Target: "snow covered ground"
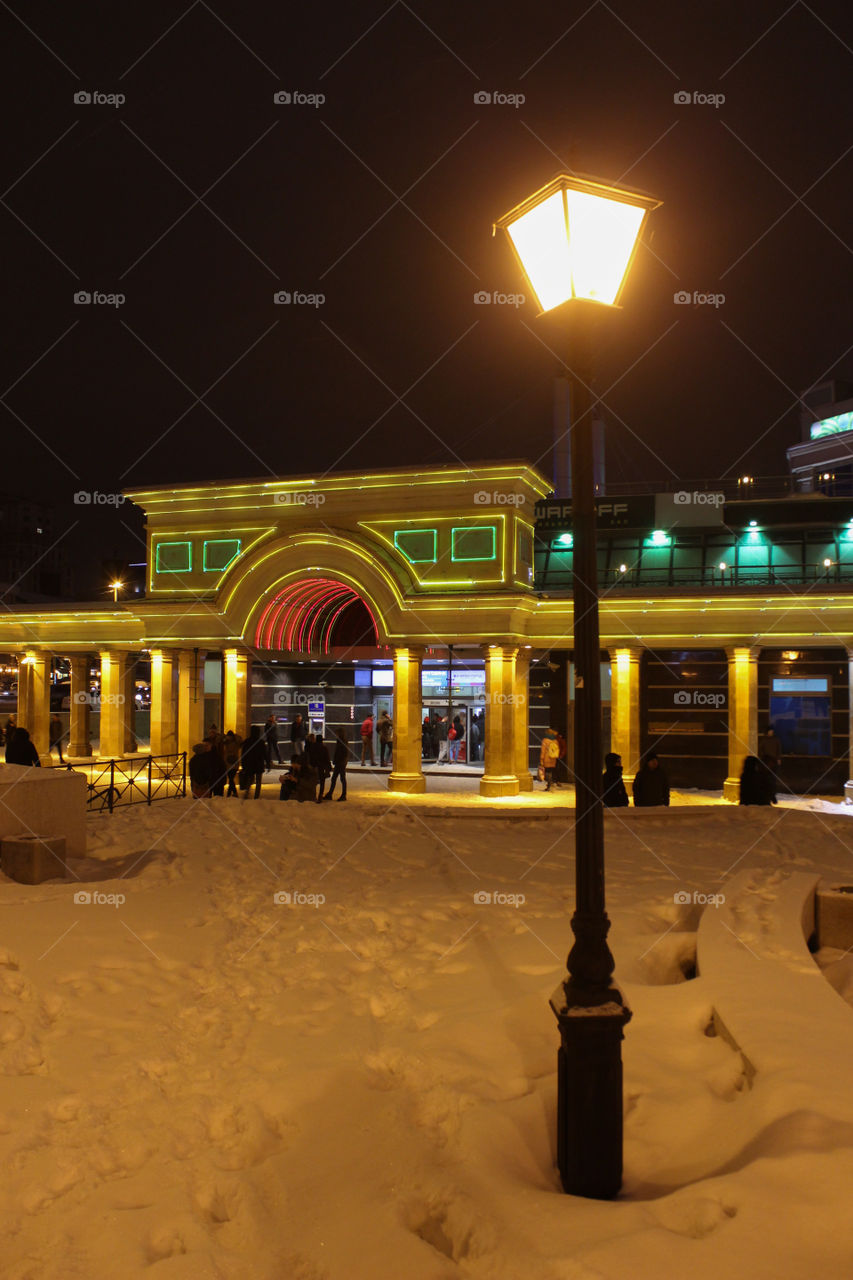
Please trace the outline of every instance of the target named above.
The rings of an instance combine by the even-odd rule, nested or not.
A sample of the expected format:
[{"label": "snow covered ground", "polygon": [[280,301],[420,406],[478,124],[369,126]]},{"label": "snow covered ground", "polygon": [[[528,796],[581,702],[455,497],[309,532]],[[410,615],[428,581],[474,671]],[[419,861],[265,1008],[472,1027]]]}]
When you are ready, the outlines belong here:
[{"label": "snow covered ground", "polygon": [[[547,1001],[564,972],[574,888],[571,814],[536,800],[489,817],[449,795],[393,801],[364,777],[346,805],[174,801],[90,819],[90,854],[73,866],[78,880],[27,887],[0,879],[0,1153],[5,1174],[0,1210],[0,1272],[6,1280],[207,1280],[443,1280],[656,1280],[663,1276],[773,1280],[847,1276],[853,1254],[853,1131],[829,1096],[805,1114],[758,1074],[749,1088],[739,1054],[708,1030],[711,1008],[702,977],[688,982],[701,906],[676,904],[675,893],[718,894],[731,868],[814,869],[832,884],[853,883],[853,827],[839,807],[744,809],[718,803],[606,815],[607,883],[617,975],[634,1015],[625,1036],[625,1184],[620,1199],[605,1204],[563,1196],[554,1166],[557,1029]],[[842,987],[851,975],[836,953]]]}]

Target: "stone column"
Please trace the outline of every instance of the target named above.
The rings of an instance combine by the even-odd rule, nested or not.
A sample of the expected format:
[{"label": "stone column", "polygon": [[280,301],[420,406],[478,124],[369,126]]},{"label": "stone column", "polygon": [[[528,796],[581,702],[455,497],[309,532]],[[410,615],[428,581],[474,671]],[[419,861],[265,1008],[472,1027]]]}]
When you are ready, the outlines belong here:
[{"label": "stone column", "polygon": [[27,696],[26,721],[18,720],[18,725],[27,728],[31,739],[44,763],[50,763],[49,736],[51,654],[37,650],[29,650],[26,655],[28,672],[27,677]]},{"label": "stone column", "polygon": [[191,758],[193,745],[203,740],[205,731],[204,714],[204,666],[206,650],[182,649],[179,653],[178,698],[178,752],[186,752]]},{"label": "stone column", "polygon": [[71,678],[70,727],[67,755],[72,758],[85,758],[93,756],[90,738],[91,695],[90,688],[90,654],[75,654],[70,659]]},{"label": "stone column", "polygon": [[22,652],[17,655],[18,665],[18,688],[16,708],[16,725],[20,727],[29,728],[29,722],[31,695],[31,673],[29,660],[27,652]]},{"label": "stone column", "polygon": [[113,759],[120,758],[127,754],[132,710],[128,703],[129,670],[131,658],[129,651],[100,651],[101,679],[99,754],[100,759]]},{"label": "stone column", "polygon": [[533,791],[533,778],[530,770],[529,755],[529,673],[532,651],[530,646],[519,649],[516,660],[513,711],[513,727],[515,762],[515,771],[519,786],[519,792]]},{"label": "stone column", "polygon": [[422,766],[422,706],[421,673],[424,648],[415,646],[404,646],[394,648],[394,727],[392,757],[392,769],[388,782],[388,790],[411,793],[424,793],[426,786]]},{"label": "stone column", "polygon": [[151,669],[150,748],[152,756],[178,753],[178,655],[174,650],[155,649],[150,651]]},{"label": "stone column", "polygon": [[623,778],[628,788],[639,767],[642,748],[640,707],[641,703],[641,663],[643,652],[641,647],[614,648],[611,652],[611,750],[621,756],[623,767]]},{"label": "stone column", "polygon": [[139,749],[136,737],[136,671],[137,655],[130,653],[122,675],[124,700],[124,733],[123,754],[137,753]]},{"label": "stone column", "polygon": [[235,649],[224,650],[223,720],[220,727],[223,733],[230,729],[242,739],[247,739],[252,721],[252,655],[247,651]]},{"label": "stone column", "polygon": [[480,794],[484,796],[516,795],[519,791],[519,781],[516,771],[516,756],[514,738],[516,667],[518,652],[517,646],[496,644],[484,647],[483,652],[485,664],[486,686],[485,758],[483,775],[480,782]]},{"label": "stone column", "polygon": [[[848,778],[853,781],[853,647],[847,647],[848,663],[849,704],[848,718]],[[852,785],[849,781],[845,786],[845,801],[847,800],[848,792],[847,788]]]},{"label": "stone column", "polygon": [[758,692],[758,661],[759,649],[751,647],[733,647],[726,650],[728,661],[728,775],[724,783],[723,798],[737,803],[739,796],[739,782],[745,756],[757,754]]}]

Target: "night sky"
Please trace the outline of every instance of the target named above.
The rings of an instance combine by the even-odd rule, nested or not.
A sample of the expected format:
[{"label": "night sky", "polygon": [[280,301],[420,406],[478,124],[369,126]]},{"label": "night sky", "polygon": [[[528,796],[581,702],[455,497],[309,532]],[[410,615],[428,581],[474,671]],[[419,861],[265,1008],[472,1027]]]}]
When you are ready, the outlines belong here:
[{"label": "night sky", "polygon": [[[114,493],[128,486],[523,457],[550,471],[552,380],[569,351],[560,317],[536,317],[536,305],[475,304],[477,292],[516,294],[525,288],[505,241],[491,238],[491,221],[564,168],[643,189],[661,200],[617,313],[608,317],[595,381],[607,430],[608,478],[671,484],[688,478],[784,474],[785,448],[800,438],[798,392],[831,375],[853,374],[850,315],[853,22],[848,4],[535,3],[276,3],[0,1],[4,272],[5,340],[0,354],[6,474],[0,488],[59,504],[59,530],[93,567],[105,556],[141,560],[141,518],[129,508],[74,506],[75,491]],[[79,291],[126,297],[122,304],[74,304]],[[124,103],[74,102],[78,94],[125,95]],[[681,291],[716,296],[718,304],[673,301]],[[475,102],[476,94],[506,95],[511,101]]]}]

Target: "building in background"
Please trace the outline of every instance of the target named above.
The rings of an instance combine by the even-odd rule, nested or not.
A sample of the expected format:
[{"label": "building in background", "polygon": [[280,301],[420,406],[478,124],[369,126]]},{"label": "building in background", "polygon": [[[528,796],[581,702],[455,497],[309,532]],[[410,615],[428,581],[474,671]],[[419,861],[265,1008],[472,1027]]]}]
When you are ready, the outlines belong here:
[{"label": "building in background", "polygon": [[75,586],[71,559],[64,544],[56,510],[52,506],[0,492],[0,594],[7,604],[47,602],[74,598]]}]

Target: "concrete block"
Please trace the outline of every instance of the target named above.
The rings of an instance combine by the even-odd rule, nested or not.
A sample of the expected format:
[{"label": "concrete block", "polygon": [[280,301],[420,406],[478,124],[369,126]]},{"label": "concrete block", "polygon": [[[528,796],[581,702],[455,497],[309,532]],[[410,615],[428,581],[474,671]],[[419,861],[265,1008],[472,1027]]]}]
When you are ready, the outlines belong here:
[{"label": "concrete block", "polygon": [[5,875],[20,883],[31,885],[39,884],[47,880],[66,877],[67,871],[65,860],[66,852],[66,841],[64,837],[43,837],[27,835],[8,837],[0,841],[0,866]]},{"label": "concrete block", "polygon": [[853,948],[853,885],[819,890],[816,896],[817,920],[817,933],[819,945],[836,948],[845,951]]},{"label": "concrete block", "polygon": [[65,837],[67,854],[82,858],[86,853],[87,780],[84,775],[63,770],[0,764],[0,839],[10,836],[39,834],[43,832]]}]

